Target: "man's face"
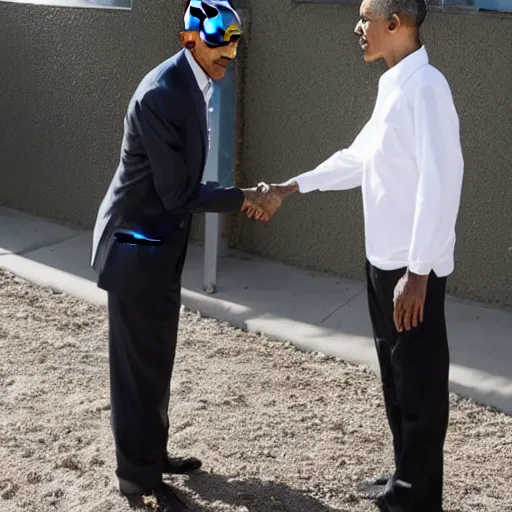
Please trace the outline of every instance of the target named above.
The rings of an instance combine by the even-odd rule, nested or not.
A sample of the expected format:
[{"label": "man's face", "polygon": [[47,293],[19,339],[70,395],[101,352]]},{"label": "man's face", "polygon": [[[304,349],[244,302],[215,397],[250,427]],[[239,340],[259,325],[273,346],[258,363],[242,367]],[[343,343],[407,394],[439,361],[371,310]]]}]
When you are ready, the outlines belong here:
[{"label": "man's face", "polygon": [[213,48],[208,46],[200,37],[198,32],[188,32],[181,35],[182,43],[186,46],[187,42],[193,41],[194,45],[190,50],[193,54],[196,60],[201,67],[210,78],[215,81],[221,80],[225,75],[228,67],[237,55],[239,41],[231,42],[227,45]]},{"label": "man's face", "polygon": [[359,36],[359,42],[364,54],[364,60],[367,62],[372,62],[384,57],[385,52],[389,50],[390,36],[393,32],[389,28],[391,20],[387,20],[377,15],[372,12],[372,0],[364,0],[360,9],[360,19],[355,28],[355,34]]}]

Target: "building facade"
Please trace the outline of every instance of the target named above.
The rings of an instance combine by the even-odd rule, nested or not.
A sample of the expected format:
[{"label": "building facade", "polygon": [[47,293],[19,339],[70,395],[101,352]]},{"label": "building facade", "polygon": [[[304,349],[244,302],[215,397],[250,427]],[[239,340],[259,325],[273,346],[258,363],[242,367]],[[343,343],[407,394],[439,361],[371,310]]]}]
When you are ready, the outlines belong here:
[{"label": "building facade", "polygon": [[[144,74],[179,48],[178,36],[183,10],[183,0],[134,0],[132,10],[73,9],[0,2],[1,96],[0,150],[2,154],[0,204],[63,221],[90,227],[118,162],[124,115],[129,98]],[[339,149],[348,146],[373,111],[379,76],[384,71],[383,64],[364,64],[353,30],[358,18],[358,3],[346,0],[259,0],[250,2],[251,29],[247,39],[247,56],[244,73],[244,134],[237,172],[239,184],[252,185],[260,181],[278,182],[312,168]],[[450,294],[501,306],[512,306],[512,65],[512,14],[482,12],[477,9],[500,8],[500,0],[471,0],[467,6],[444,10],[432,8],[422,34],[432,62],[449,78],[460,117],[466,170],[459,223],[455,273],[450,281]],[[334,193],[316,193],[290,198],[271,225],[261,225],[238,218],[233,245],[264,257],[349,278],[363,278],[364,263],[363,226],[360,190]]]}]

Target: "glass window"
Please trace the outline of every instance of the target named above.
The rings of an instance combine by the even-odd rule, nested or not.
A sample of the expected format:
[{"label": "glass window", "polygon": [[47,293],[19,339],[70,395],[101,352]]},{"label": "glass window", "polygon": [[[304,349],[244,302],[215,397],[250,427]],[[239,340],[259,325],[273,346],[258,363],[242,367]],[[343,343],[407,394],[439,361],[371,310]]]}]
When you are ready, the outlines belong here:
[{"label": "glass window", "polygon": [[64,7],[91,8],[116,9],[131,9],[132,5],[132,0],[0,0],[5,2],[41,5],[48,5]]},{"label": "glass window", "polygon": [[512,0],[426,0],[429,5],[440,7],[458,7],[486,11],[507,12],[512,12]]},{"label": "glass window", "polygon": [[[512,12],[512,0],[426,0],[427,5],[440,8],[449,7],[465,8],[474,10],[502,12]],[[350,5],[359,5],[362,0],[293,0],[295,3],[302,4],[308,3],[313,4],[327,4]]]}]

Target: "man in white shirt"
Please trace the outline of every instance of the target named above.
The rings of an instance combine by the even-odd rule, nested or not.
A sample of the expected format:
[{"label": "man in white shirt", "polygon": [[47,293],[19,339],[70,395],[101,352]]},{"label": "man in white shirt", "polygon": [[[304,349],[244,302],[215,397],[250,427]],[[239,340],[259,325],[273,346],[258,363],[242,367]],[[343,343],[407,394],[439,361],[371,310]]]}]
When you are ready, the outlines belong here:
[{"label": "man in white shirt", "polygon": [[419,38],[419,29],[426,15],[425,0],[363,0],[356,30],[366,62],[384,59],[389,69],[380,79],[377,102],[371,118],[350,148],[337,152],[317,168],[271,189],[283,198],[295,192],[345,190],[361,186],[364,206],[369,307],[380,365],[388,419],[393,434],[396,470],[393,476],[374,482],[383,486],[375,504],[384,512],[442,512],[443,450],[448,420],[449,399],[448,386],[449,356],[444,309],[447,276],[454,270],[455,225],[458,213],[463,174],[463,161],[459,133],[459,122],[448,83],[442,74],[429,64],[427,53]]}]

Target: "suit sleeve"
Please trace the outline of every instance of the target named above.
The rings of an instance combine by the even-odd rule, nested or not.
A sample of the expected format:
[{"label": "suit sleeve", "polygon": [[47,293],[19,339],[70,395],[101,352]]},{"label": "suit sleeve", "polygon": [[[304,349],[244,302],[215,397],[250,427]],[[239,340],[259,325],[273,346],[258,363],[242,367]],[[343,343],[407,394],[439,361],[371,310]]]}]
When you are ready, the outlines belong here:
[{"label": "suit sleeve", "polygon": [[241,209],[244,199],[244,193],[236,187],[224,188],[217,186],[200,184],[191,195],[187,193],[187,187],[190,174],[183,156],[182,132],[171,108],[157,107],[156,100],[157,94],[168,94],[167,91],[161,91],[157,89],[143,98],[136,106],[136,118],[138,122],[140,133],[153,173],[155,188],[165,207],[169,212],[176,213],[182,211],[189,211],[193,213],[210,212],[227,212]]}]

